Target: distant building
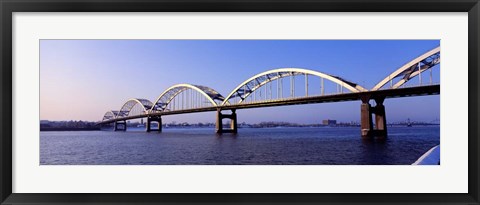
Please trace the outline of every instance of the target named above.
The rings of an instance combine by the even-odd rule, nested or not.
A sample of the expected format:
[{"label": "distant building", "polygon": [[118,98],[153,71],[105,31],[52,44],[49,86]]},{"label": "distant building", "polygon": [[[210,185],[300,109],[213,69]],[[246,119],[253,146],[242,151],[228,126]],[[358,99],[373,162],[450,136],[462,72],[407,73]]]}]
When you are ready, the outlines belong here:
[{"label": "distant building", "polygon": [[336,120],[332,120],[326,119],[328,120],[323,120],[322,123],[324,125],[333,126],[337,124]]}]

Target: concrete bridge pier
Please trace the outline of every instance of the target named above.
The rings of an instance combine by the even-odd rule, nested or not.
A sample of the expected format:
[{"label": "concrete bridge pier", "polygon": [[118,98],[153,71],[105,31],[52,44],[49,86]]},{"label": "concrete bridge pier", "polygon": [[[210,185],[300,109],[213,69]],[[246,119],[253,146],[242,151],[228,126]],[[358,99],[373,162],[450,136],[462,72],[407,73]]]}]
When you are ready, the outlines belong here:
[{"label": "concrete bridge pier", "polygon": [[[146,129],[146,133],[147,132],[155,131],[162,132],[162,120],[161,116],[150,116],[152,117],[147,117]],[[151,127],[151,123],[153,122],[157,122],[158,124],[158,129],[152,129]]]},{"label": "concrete bridge pier", "polygon": [[375,114],[375,136],[384,137],[388,136],[387,135],[387,127],[386,118],[385,107],[383,104],[385,97],[381,97],[383,98],[375,98],[376,105],[375,108],[374,112]]},{"label": "concrete bridge pier", "polygon": [[[114,124],[114,131],[125,131],[127,130],[127,126],[126,121],[115,121]],[[119,128],[119,125],[122,125],[122,128]]]},{"label": "concrete bridge pier", "polygon": [[362,96],[361,98],[362,102],[361,107],[361,133],[362,137],[367,137],[371,135],[371,131],[373,130],[372,113],[372,111],[371,113],[372,108],[369,102],[370,98],[370,96]]},{"label": "concrete bridge pier", "polygon": [[[362,102],[361,107],[361,133],[362,137],[370,137],[374,136],[379,137],[387,137],[387,129],[386,118],[385,107],[383,104],[385,97],[378,97],[374,98],[375,102],[376,102],[376,106],[372,107],[369,102],[371,96],[362,96],[361,98]],[[375,129],[373,126],[372,114],[375,114]]]},{"label": "concrete bridge pier", "polygon": [[[216,133],[220,134],[225,133],[237,133],[237,119],[236,110],[234,109],[231,110],[232,113],[230,114],[223,114],[221,109],[217,109],[216,131]],[[224,129],[223,126],[223,119],[230,119],[231,121],[230,125],[230,129]]]}]

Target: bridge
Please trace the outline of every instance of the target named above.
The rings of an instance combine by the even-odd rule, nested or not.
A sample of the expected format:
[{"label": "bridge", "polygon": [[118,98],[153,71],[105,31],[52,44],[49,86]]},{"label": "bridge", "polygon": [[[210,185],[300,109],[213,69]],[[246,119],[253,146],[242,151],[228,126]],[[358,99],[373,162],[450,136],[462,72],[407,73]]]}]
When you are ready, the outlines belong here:
[{"label": "bridge", "polygon": [[[317,103],[348,101],[361,101],[360,127],[362,137],[375,136],[387,136],[387,128],[385,107],[383,103],[386,98],[392,98],[440,94],[440,84],[432,82],[432,73],[435,66],[440,64],[440,46],[421,55],[400,67],[386,77],[369,90],[358,84],[340,77],[313,70],[301,68],[279,68],[260,73],[242,82],[225,97],[212,88],[206,86],[191,84],[177,84],[168,88],[153,102],[147,99],[133,98],[124,103],[119,110],[112,110],[105,113],[102,120],[97,124],[114,124],[114,131],[127,131],[127,120],[143,118],[147,118],[146,127],[147,132],[155,131],[162,132],[162,116],[191,113],[216,111],[216,133],[237,133],[237,117],[236,110],[243,109]],[[295,87],[299,77],[302,81],[302,90]],[[230,125],[224,128],[223,119],[230,119]],[[418,83],[407,85],[414,78],[418,78]],[[421,76],[428,69],[430,77]],[[152,127],[152,123],[157,124],[156,129]],[[371,101],[375,102],[375,106],[372,106]]]}]

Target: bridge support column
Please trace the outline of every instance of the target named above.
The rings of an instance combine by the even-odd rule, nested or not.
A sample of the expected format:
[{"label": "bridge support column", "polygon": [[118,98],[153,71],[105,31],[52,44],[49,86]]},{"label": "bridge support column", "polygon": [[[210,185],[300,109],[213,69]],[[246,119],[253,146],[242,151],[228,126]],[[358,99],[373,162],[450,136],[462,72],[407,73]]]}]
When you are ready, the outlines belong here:
[{"label": "bridge support column", "polygon": [[[385,97],[378,97],[374,98],[377,106],[373,107],[369,104],[370,96],[361,96],[362,103],[361,108],[361,133],[362,137],[370,137],[374,136],[381,137],[387,137],[387,127],[386,120],[385,107],[383,104]],[[375,128],[374,130],[372,119],[372,114],[375,114]]]},{"label": "bridge support column", "polygon": [[[150,117],[147,117],[146,130],[148,132],[155,131],[162,132],[162,120],[161,116],[154,116]],[[158,124],[158,129],[152,129],[151,127],[151,123],[153,122],[157,122]]]},{"label": "bridge support column", "polygon": [[[234,109],[230,110],[233,112],[230,114],[222,114],[221,109],[218,109],[217,112],[216,129],[216,133],[220,134],[225,133],[237,133],[238,130],[237,125],[237,119],[236,110]],[[230,129],[224,129],[223,126],[223,119],[230,119],[231,121],[230,125]]]},{"label": "bridge support column", "polygon": [[366,137],[371,135],[371,131],[373,130],[372,115],[371,108],[372,110],[372,108],[368,101],[366,102],[362,102],[361,107],[361,133],[362,137]]},{"label": "bridge support column", "polygon": [[220,134],[223,133],[222,114],[220,109],[217,110],[216,126],[216,133]]},{"label": "bridge support column", "polygon": [[376,104],[375,109],[375,135],[379,136],[383,136],[386,137],[387,135],[387,129],[386,118],[385,107],[383,104],[383,103],[385,99],[384,97],[380,98],[376,98],[375,100]]},{"label": "bridge support column", "polygon": [[[114,124],[114,131],[125,131],[127,130],[127,126],[126,121],[115,121]],[[122,125],[122,128],[119,128],[119,125]]]}]

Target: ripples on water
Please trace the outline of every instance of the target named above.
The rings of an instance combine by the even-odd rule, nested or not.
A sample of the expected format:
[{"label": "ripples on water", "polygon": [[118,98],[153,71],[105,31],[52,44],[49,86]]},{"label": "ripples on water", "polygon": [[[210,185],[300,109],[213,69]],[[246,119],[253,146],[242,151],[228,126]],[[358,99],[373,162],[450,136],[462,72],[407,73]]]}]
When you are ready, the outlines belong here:
[{"label": "ripples on water", "polygon": [[384,140],[365,140],[360,137],[359,127],[288,128],[247,128],[239,129],[239,133],[235,135],[231,134],[216,135],[213,128],[171,129],[164,129],[163,133],[147,133],[142,130],[133,130],[125,132],[101,131],[51,132],[40,132],[40,165],[124,165],[128,164],[137,165],[248,165],[279,165],[283,164],[296,165],[355,165],[362,164],[366,165],[411,164],[432,147],[440,143],[440,126],[427,126],[425,127],[389,127],[389,137]]}]

